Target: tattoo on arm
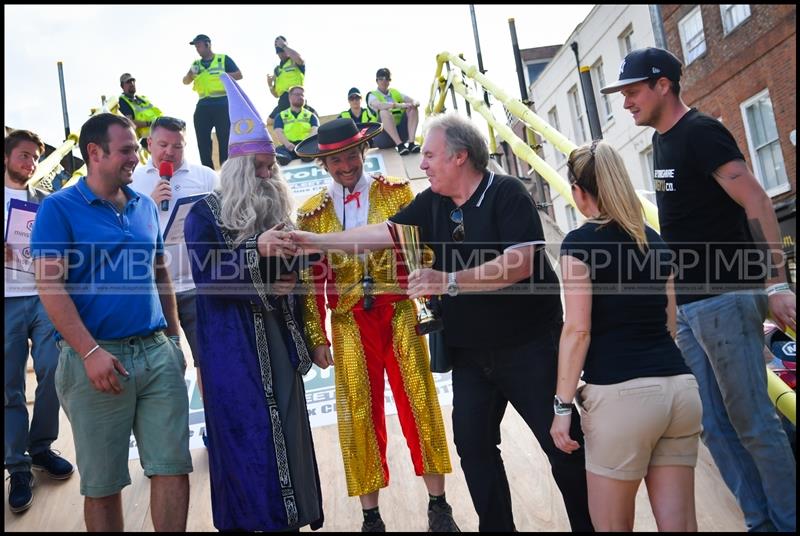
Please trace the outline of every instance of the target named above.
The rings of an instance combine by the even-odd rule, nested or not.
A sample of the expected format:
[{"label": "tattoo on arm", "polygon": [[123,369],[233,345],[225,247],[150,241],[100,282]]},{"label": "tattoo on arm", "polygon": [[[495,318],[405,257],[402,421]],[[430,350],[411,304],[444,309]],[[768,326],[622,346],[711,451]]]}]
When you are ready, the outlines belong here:
[{"label": "tattoo on arm", "polygon": [[[731,161],[736,165],[719,166],[712,174],[716,180],[720,181],[725,180],[735,180],[743,175],[743,174],[748,172],[745,162],[742,160]],[[722,172],[723,168],[727,168],[725,173]]]}]

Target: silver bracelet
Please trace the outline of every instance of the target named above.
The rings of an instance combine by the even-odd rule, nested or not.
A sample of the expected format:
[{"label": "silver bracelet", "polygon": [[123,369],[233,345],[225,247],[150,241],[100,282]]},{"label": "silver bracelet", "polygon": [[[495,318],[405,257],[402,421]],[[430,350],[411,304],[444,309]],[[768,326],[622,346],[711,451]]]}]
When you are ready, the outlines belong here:
[{"label": "silver bracelet", "polygon": [[778,283],[767,287],[766,292],[768,296],[772,296],[772,295],[784,292],[791,292],[791,288],[788,283],[782,282],[784,283]]},{"label": "silver bracelet", "polygon": [[82,357],[83,362],[84,361],[93,353],[101,347],[99,346],[101,345],[97,344]]}]

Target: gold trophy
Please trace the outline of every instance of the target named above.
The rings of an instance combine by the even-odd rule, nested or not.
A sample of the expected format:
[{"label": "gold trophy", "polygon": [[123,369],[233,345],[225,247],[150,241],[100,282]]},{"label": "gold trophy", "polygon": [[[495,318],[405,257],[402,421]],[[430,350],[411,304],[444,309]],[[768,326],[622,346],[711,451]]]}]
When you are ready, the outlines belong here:
[{"label": "gold trophy", "polygon": [[[404,258],[409,274],[413,271],[424,267],[422,257],[422,246],[419,239],[419,228],[413,225],[393,224],[389,226],[395,244]],[[437,318],[427,306],[425,298],[415,298],[418,309],[417,319],[418,323],[415,327],[415,331],[420,336],[439,331],[444,327],[441,319]]]}]

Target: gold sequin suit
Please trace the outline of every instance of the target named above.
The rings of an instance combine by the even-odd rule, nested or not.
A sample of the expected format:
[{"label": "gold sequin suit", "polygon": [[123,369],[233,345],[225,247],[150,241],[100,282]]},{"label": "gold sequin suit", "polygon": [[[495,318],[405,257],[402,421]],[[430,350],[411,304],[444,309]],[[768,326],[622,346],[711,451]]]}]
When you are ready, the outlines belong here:
[{"label": "gold sequin suit", "polygon": [[[313,283],[316,292],[306,294],[303,305],[305,327],[310,349],[329,343],[325,333],[326,300],[331,313],[338,427],[349,496],[361,496],[388,486],[389,476],[386,461],[386,435],[384,409],[384,368],[389,378],[403,431],[409,446],[416,475],[450,473],[451,468],[443,421],[434,382],[430,371],[427,344],[415,332],[416,308],[399,287],[395,274],[395,252],[390,249],[368,254],[364,257],[334,253],[304,273],[304,281]],[[383,222],[411,201],[413,194],[407,180],[378,176],[370,184],[368,224]],[[335,212],[330,195],[325,189],[309,199],[298,212],[298,228],[320,234],[341,231],[342,226]],[[362,282],[365,264],[375,283],[375,300],[370,310],[364,310]]]}]

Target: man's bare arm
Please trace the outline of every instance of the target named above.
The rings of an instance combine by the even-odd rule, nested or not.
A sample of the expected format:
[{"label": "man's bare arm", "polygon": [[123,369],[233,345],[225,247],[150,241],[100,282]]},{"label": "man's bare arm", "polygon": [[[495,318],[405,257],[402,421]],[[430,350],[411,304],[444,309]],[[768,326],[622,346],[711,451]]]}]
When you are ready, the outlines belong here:
[{"label": "man's bare arm", "polygon": [[55,328],[72,348],[81,356],[85,355],[97,344],[80,317],[72,299],[65,289],[65,267],[63,258],[39,258],[34,261],[37,288],[40,299],[49,317]]},{"label": "man's bare arm", "polygon": [[187,84],[193,83],[192,82],[196,76],[196,75],[192,69],[190,68],[186,75],[183,77],[182,81],[184,85],[189,85]]},{"label": "man's bare arm", "polygon": [[304,65],[304,61],[300,54],[295,50],[291,48],[284,43],[284,50],[289,58],[291,58],[294,63],[298,66]]},{"label": "man's bare arm", "polygon": [[719,167],[714,173],[715,179],[731,198],[744,208],[753,240],[769,263],[770,270],[767,274],[766,286],[769,290],[769,306],[772,317],[782,329],[789,327],[796,330],[796,296],[788,289],[784,254],[781,245],[779,226],[771,201],[761,185],[742,160],[733,160]]},{"label": "man's bare arm", "polygon": [[122,392],[122,386],[117,376],[117,372],[128,377],[128,373],[116,357],[101,348],[86,327],[65,287],[65,267],[63,258],[39,258],[34,261],[37,288],[40,299],[54,327],[74,351],[82,358],[87,377],[95,389],[110,394],[118,394]]},{"label": "man's bare arm", "polygon": [[730,197],[745,209],[751,233],[756,246],[766,255],[770,255],[772,271],[768,276],[767,285],[779,282],[786,281],[785,265],[782,250],[778,247],[781,242],[778,224],[771,201],[761,185],[742,160],[734,160],[719,167],[714,173],[715,179]]},{"label": "man's bare arm", "polygon": [[283,145],[283,146],[288,148],[291,146],[293,149],[293,144],[291,144],[285,134],[283,128],[274,128],[275,139],[278,141],[279,145]]},{"label": "man's bare arm", "polygon": [[[501,255],[476,267],[457,271],[455,277],[460,293],[492,292],[503,289],[530,277],[533,272],[536,244],[527,244],[521,246],[509,248]],[[408,280],[408,293],[411,298],[433,295],[440,295],[446,293],[448,284],[448,273],[430,269],[421,269],[410,273]]]},{"label": "man's bare arm", "polygon": [[158,291],[163,313],[167,322],[166,332],[168,335],[179,336],[179,321],[176,297],[174,291],[169,273],[164,263],[164,254],[157,254],[155,258],[155,277]]},{"label": "man's bare arm", "polygon": [[296,246],[308,252],[319,252],[342,251],[348,253],[359,253],[390,248],[395,244],[389,230],[390,221],[353,228],[342,232],[319,234],[303,231],[292,231],[291,236]]}]

